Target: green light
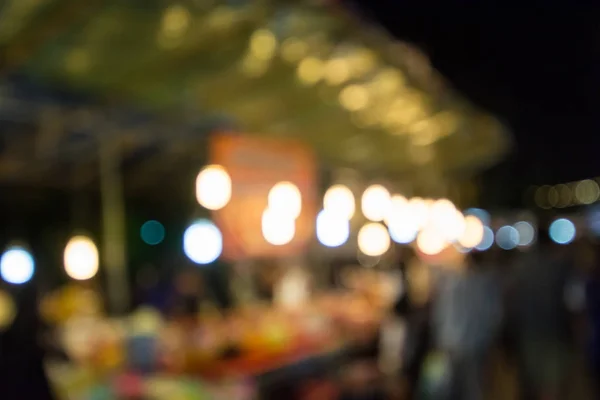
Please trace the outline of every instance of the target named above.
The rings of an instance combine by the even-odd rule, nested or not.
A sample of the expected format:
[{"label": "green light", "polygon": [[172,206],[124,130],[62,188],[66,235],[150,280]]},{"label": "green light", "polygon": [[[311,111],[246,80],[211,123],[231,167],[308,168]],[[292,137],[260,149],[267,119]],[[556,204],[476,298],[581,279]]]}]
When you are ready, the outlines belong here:
[{"label": "green light", "polygon": [[165,228],[159,221],[151,220],[144,223],[141,228],[140,233],[142,239],[146,244],[154,246],[160,244],[164,240],[165,236]]}]

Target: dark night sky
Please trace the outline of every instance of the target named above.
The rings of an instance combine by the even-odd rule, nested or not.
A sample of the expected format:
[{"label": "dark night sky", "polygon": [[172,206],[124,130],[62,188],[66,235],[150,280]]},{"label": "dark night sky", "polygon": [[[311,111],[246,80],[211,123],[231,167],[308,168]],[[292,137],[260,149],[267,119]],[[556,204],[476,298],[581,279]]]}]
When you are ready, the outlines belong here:
[{"label": "dark night sky", "polygon": [[600,102],[600,3],[569,1],[542,2],[537,8],[529,2],[498,5],[485,1],[429,0],[410,2],[391,0],[356,0],[361,13],[381,23],[396,37],[416,44],[428,54],[433,64],[452,85],[479,106],[497,115],[507,122],[514,134],[515,150],[504,162],[484,175],[486,193],[500,203],[518,205],[522,198],[522,189],[531,183],[556,183],[600,175],[600,121],[597,117]]}]

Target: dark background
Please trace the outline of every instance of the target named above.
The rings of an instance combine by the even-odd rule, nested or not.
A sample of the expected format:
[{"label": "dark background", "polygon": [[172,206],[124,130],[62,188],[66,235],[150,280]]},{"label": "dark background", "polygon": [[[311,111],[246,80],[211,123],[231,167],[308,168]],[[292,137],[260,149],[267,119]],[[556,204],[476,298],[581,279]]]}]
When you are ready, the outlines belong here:
[{"label": "dark background", "polygon": [[598,111],[600,87],[600,3],[591,1],[506,2],[449,0],[409,2],[389,0],[346,0],[347,4],[355,9],[357,16],[379,22],[396,37],[416,44],[429,56],[433,65],[460,92],[477,105],[495,114],[508,124],[514,135],[515,149],[505,161],[485,173],[482,180],[482,204],[488,207],[522,206],[524,190],[531,184],[552,184],[593,177],[600,175],[599,151],[600,147]]}]

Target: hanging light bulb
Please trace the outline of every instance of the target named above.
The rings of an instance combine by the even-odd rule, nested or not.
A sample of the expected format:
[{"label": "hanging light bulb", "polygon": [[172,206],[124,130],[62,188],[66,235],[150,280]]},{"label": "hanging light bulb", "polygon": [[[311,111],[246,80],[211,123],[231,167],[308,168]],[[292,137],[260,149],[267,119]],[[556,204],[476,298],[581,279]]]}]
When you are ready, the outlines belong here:
[{"label": "hanging light bulb", "polygon": [[295,219],[288,214],[282,214],[272,209],[268,208],[263,212],[262,219],[262,231],[264,239],[269,243],[273,245],[280,246],[290,243],[293,239],[295,234]]},{"label": "hanging light bulb", "polygon": [[0,259],[0,275],[6,282],[17,285],[27,283],[33,276],[35,268],[35,263],[33,258],[29,252],[23,248],[18,246],[12,246],[6,250]]},{"label": "hanging light bulb", "polygon": [[218,210],[226,206],[231,199],[232,191],[232,184],[231,179],[225,168],[219,165],[210,165],[203,168],[198,175],[196,181],[196,197],[199,204],[210,210]]},{"label": "hanging light bulb", "polygon": [[350,222],[340,214],[333,213],[329,209],[325,209],[318,214],[316,222],[316,231],[317,237],[320,243],[328,247],[338,247],[344,244],[348,240],[350,233]]},{"label": "hanging light bulb", "polygon": [[98,249],[92,240],[85,236],[76,236],[70,239],[64,251],[64,267],[68,276],[76,280],[85,280],[90,279],[97,274],[99,267],[99,260]]},{"label": "hanging light bulb", "polygon": [[290,182],[284,181],[276,184],[270,191],[268,195],[268,208],[274,212],[283,216],[286,215],[295,220],[300,215],[302,207],[302,198],[301,193],[297,186]]},{"label": "hanging light bulb", "polygon": [[328,189],[324,196],[324,200],[323,202],[324,208],[328,213],[337,214],[348,220],[352,218],[355,212],[355,199],[351,190],[347,187],[343,185],[334,185]]},{"label": "hanging light bulb", "polygon": [[221,255],[223,247],[223,240],[221,232],[215,224],[209,220],[203,219],[195,222],[188,227],[184,233],[184,239],[183,241],[184,251],[188,258],[197,264],[209,264],[215,261]]},{"label": "hanging light bulb", "polygon": [[383,221],[389,213],[391,206],[391,197],[389,191],[381,185],[372,185],[365,190],[362,197],[361,204],[363,215],[368,219],[375,222]]},{"label": "hanging light bulb", "polygon": [[360,230],[358,234],[358,246],[360,251],[364,254],[368,256],[374,257],[382,255],[390,249],[390,237],[385,226],[379,223],[366,223]]}]

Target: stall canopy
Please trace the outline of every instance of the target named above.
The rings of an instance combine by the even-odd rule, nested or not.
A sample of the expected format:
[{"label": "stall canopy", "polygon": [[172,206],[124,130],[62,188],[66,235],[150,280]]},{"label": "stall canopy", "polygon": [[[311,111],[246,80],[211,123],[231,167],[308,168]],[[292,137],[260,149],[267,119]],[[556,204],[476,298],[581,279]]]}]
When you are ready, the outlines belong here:
[{"label": "stall canopy", "polygon": [[34,0],[7,0],[0,8],[0,39],[2,80],[0,84],[0,182],[14,181],[30,184],[60,185],[65,181],[63,167],[72,170],[72,162],[81,165],[80,179],[94,179],[95,142],[100,135],[112,135],[119,141],[129,181],[138,186],[166,175],[165,171],[202,160],[206,135],[217,129],[267,136],[299,139],[314,147],[323,166],[334,168],[349,167],[372,175],[409,178],[424,168],[448,175],[483,169],[499,159],[510,144],[506,130],[498,121],[458,96],[430,66],[425,56],[410,45],[392,39],[378,29],[361,24],[340,8],[319,2],[183,0],[177,3],[163,0]]}]

